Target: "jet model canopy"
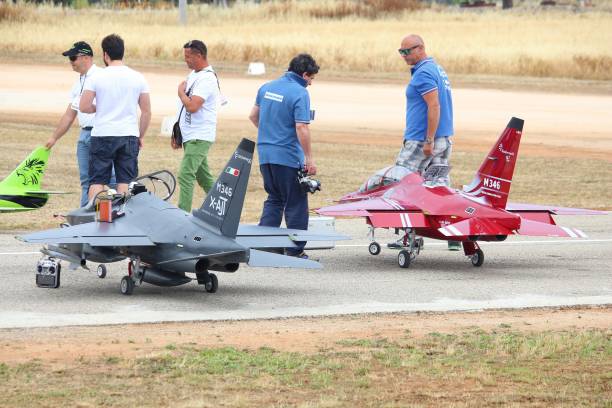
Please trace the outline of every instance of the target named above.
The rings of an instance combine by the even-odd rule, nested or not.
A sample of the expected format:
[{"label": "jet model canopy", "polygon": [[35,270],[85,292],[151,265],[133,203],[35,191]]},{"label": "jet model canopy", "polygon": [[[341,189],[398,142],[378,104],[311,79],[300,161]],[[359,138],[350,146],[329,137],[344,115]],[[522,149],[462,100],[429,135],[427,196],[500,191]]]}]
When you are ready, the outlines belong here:
[{"label": "jet model canopy", "polygon": [[363,193],[364,192],[371,191],[398,182],[408,175],[412,173],[412,171],[402,166],[392,165],[379,170],[373,175],[360,187],[358,191]]}]

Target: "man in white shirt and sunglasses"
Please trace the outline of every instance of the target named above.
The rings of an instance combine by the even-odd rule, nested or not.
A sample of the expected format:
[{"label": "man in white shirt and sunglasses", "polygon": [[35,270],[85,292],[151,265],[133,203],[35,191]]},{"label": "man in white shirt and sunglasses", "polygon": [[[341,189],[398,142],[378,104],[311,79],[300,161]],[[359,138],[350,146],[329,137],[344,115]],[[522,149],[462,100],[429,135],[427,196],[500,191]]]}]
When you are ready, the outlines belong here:
[{"label": "man in white shirt and sunglasses", "polygon": [[[74,84],[70,93],[70,101],[53,134],[48,140],[45,145],[46,148],[51,149],[59,139],[67,133],[76,118],[80,128],[80,132],[77,147],[77,160],[79,168],[79,176],[82,191],[80,201],[80,207],[85,206],[88,202],[89,178],[89,152],[91,132],[93,128],[95,113],[84,113],[79,110],[79,104],[82,92],[86,82],[97,72],[103,69],[93,64],[93,51],[90,45],[84,41],[78,41],[69,49],[62,53],[63,56],[68,57],[72,69],[80,74],[79,78]],[[110,184],[113,188],[116,183],[114,173],[113,174]]]}]

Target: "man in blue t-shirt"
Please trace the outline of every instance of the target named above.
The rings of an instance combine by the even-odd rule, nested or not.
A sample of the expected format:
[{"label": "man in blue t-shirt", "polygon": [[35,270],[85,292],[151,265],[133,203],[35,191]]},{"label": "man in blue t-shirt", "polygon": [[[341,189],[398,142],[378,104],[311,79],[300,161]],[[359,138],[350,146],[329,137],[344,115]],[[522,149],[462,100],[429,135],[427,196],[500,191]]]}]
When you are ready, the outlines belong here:
[{"label": "man in blue t-shirt", "polygon": [[[284,215],[287,228],[306,230],[308,226],[308,201],[306,192],[302,190],[298,181],[298,170],[303,169],[310,175],[315,175],[317,170],[312,156],[309,124],[311,120],[310,99],[307,89],[320,68],[309,54],[299,54],[291,60],[288,71],[278,79],[264,84],[258,91],[255,104],[249,116],[250,121],[258,128],[258,139],[257,144],[260,167],[265,190],[268,195],[264,205],[259,225],[279,227]],[[307,242],[296,242],[298,248],[288,248],[286,254],[302,258],[308,258],[303,249]]]},{"label": "man in blue t-shirt", "polygon": [[[450,138],[453,134],[453,113],[451,89],[450,83],[447,75],[443,68],[435,62],[433,58],[427,56],[422,38],[417,35],[408,35],[402,40],[401,47],[398,51],[404,60],[411,68],[412,77],[406,89],[406,123],[403,147],[397,159],[397,164],[416,172],[422,172],[431,164],[447,164],[451,153],[452,145]],[[447,176],[436,181],[441,184],[450,185],[450,180]]]},{"label": "man in blue t-shirt", "polygon": [[[439,164],[448,165],[452,149],[453,123],[453,112],[451,86],[447,75],[443,68],[432,58],[427,56],[424,43],[420,36],[412,34],[403,38],[399,54],[411,68],[412,77],[406,89],[406,122],[403,145],[395,163],[413,171],[421,173],[431,164]],[[450,176],[436,178],[433,183],[450,186]],[[449,249],[459,250],[458,243],[449,241]]]}]

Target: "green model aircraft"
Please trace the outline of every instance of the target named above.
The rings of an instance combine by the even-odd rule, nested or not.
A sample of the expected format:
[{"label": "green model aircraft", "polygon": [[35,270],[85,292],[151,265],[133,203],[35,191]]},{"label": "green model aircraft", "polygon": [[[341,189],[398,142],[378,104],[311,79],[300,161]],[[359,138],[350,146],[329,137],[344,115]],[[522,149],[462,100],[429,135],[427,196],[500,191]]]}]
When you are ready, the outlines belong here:
[{"label": "green model aircraft", "polygon": [[44,147],[38,147],[6,178],[0,182],[0,212],[12,212],[32,210],[40,208],[44,206],[48,200],[49,194],[62,194],[65,192],[58,192],[41,190],[40,186],[50,153],[50,151]]}]

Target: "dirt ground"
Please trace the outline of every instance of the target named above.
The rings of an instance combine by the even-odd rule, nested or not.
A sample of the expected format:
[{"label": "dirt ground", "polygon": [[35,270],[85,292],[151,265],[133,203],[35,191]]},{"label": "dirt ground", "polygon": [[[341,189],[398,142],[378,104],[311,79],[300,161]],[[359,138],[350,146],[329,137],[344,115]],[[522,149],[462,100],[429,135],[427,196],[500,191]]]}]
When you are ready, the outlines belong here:
[{"label": "dirt ground", "polygon": [[146,324],[19,329],[0,329],[0,361],[12,365],[36,359],[53,366],[61,366],[80,359],[93,359],[112,356],[125,358],[150,356],[164,351],[165,346],[194,345],[201,347],[216,347],[231,346],[241,349],[255,350],[261,347],[270,347],[280,351],[311,352],[334,347],[338,341],[349,339],[366,339],[385,338],[392,341],[408,334],[414,337],[420,337],[434,332],[452,334],[479,327],[487,332],[502,327],[524,332],[561,331],[568,329],[610,329],[612,325],[612,305],[603,306],[525,309],[443,313],[406,313],[338,316],[330,317],[237,321],[191,322]]}]

